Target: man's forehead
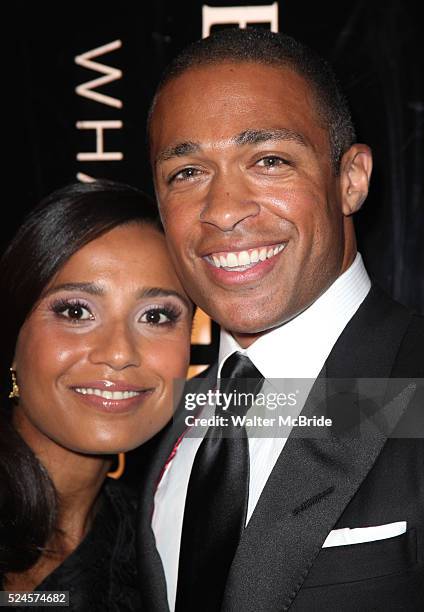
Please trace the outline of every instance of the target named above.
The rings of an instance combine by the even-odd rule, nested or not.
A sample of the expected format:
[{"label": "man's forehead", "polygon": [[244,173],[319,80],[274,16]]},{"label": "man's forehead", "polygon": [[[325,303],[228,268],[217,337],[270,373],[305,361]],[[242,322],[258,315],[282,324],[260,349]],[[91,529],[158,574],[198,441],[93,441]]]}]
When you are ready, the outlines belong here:
[{"label": "man's forehead", "polygon": [[152,107],[152,116],[160,109],[160,114],[174,111],[169,103],[172,98],[173,104],[189,99],[190,103],[204,104],[229,97],[255,96],[259,99],[264,98],[268,95],[275,96],[284,95],[288,88],[293,94],[304,96],[315,92],[308,79],[296,69],[290,66],[271,63],[267,64],[258,62],[242,61],[237,62],[223,61],[224,62],[190,66],[168,78],[158,89]]},{"label": "man's forehead", "polygon": [[327,127],[317,112],[314,97],[309,95],[309,85],[305,84],[305,79],[290,69],[286,69],[286,80],[266,71],[270,69],[284,72],[284,67],[247,62],[234,62],[191,67],[180,75],[173,77],[162,87],[153,106],[149,127],[152,161],[156,163],[198,152],[200,148],[219,149],[229,145],[253,145],[268,141],[291,141],[304,146],[312,145],[315,140],[327,139],[328,135],[318,134],[322,129],[327,132]]},{"label": "man's forehead", "polygon": [[232,105],[231,111],[234,115],[234,105],[240,104],[240,114],[255,106],[259,109],[268,108],[273,103],[283,110],[286,105],[299,105],[306,99],[312,100],[315,96],[315,91],[306,78],[290,67],[256,62],[226,62],[191,66],[167,79],[160,87],[155,96],[149,115],[149,124],[165,121],[171,122],[175,113],[182,114],[186,120],[195,122],[200,118],[192,116],[194,112],[223,113]]}]

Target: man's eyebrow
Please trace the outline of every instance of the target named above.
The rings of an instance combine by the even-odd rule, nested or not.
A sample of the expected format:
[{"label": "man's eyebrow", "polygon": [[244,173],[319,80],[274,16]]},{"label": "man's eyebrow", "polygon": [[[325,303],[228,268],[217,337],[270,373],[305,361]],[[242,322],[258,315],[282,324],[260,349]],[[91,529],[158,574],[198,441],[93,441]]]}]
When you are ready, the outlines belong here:
[{"label": "man's eyebrow", "polygon": [[244,131],[237,135],[232,139],[237,145],[258,144],[268,141],[279,141],[283,140],[288,141],[294,141],[303,146],[307,146],[307,142],[303,135],[293,130],[286,128],[277,128],[273,129],[249,129]]},{"label": "man's eyebrow", "polygon": [[200,145],[197,143],[189,141],[185,141],[168,147],[159,153],[155,161],[156,163],[160,163],[168,160],[174,157],[180,157],[191,154],[198,151],[200,149]]},{"label": "man's eyebrow", "polygon": [[[233,137],[228,141],[240,146],[258,144],[268,141],[293,141],[303,146],[307,146],[307,141],[301,134],[293,130],[286,128],[274,128],[272,129],[249,129],[242,132]],[[201,148],[201,144],[190,141],[185,141],[168,147],[159,153],[155,161],[156,164],[166,161],[175,157],[181,157],[198,152]]]},{"label": "man's eyebrow", "polygon": [[93,295],[102,296],[105,292],[103,288],[95,283],[89,282],[78,282],[74,283],[63,283],[52,287],[44,293],[43,297],[45,297],[61,291],[79,291]]}]

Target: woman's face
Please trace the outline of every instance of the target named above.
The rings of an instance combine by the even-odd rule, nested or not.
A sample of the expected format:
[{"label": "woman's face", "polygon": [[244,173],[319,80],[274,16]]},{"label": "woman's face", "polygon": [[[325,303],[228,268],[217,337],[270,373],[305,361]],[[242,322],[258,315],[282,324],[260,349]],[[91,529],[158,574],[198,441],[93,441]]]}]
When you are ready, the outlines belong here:
[{"label": "woman's face", "polygon": [[151,226],[132,223],[114,229],[84,246],[67,261],[46,288],[40,301],[20,330],[14,361],[21,396],[14,415],[16,424],[31,447],[43,448],[47,441],[73,451],[84,453],[112,453],[132,449],[147,440],[163,427],[170,418],[173,410],[173,380],[185,377],[189,359],[191,316],[191,306],[173,269],[162,234]]}]

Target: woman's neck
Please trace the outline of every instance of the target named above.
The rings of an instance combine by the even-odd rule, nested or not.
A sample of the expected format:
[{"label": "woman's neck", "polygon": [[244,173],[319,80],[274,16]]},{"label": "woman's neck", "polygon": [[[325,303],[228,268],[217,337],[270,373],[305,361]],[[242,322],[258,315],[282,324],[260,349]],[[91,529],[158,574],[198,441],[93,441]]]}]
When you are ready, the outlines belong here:
[{"label": "woman's neck", "polygon": [[90,528],[96,507],[96,502],[99,492],[111,463],[109,457],[82,455],[74,453],[66,457],[66,463],[59,457],[48,456],[41,451],[37,456],[46,468],[56,489],[58,497],[58,530],[64,534],[68,540],[79,543]]}]

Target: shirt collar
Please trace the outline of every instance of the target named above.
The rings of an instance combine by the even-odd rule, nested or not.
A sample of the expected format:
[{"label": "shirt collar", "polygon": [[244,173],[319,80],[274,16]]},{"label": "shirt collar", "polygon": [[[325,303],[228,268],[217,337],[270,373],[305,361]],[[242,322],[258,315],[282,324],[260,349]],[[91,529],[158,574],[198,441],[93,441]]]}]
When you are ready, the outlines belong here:
[{"label": "shirt collar", "polygon": [[290,321],[261,336],[248,349],[243,349],[227,330],[221,329],[218,362],[219,366],[218,373],[219,378],[222,365],[226,358],[236,351],[247,355],[265,378],[316,378],[338,338],[367,295],[371,286],[371,282],[364,266],[361,255],[357,253],[354,261],[350,267],[334,281],[332,285],[310,306]]}]

